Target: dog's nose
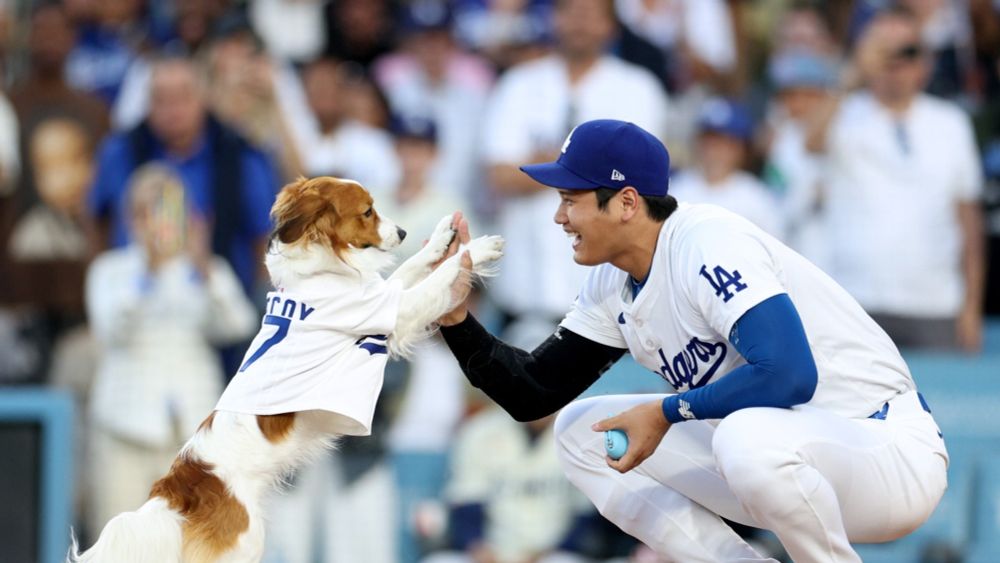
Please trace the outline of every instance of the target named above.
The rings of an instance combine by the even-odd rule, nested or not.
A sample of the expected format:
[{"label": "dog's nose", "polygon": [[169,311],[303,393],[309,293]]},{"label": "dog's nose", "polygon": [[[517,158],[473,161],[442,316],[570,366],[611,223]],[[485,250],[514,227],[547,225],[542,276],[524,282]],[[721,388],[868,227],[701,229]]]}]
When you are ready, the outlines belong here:
[{"label": "dog's nose", "polygon": [[399,227],[397,227],[397,232],[399,239],[401,242],[405,239],[406,235],[406,231],[403,229]]}]

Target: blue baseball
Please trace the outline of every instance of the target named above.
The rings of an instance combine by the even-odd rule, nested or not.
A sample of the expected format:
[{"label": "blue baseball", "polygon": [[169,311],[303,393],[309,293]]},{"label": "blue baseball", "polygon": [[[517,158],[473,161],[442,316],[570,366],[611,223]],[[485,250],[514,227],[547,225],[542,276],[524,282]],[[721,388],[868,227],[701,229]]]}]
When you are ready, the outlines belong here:
[{"label": "blue baseball", "polygon": [[628,439],[626,433],[618,429],[613,429],[605,432],[605,448],[607,453],[612,459],[617,460],[624,456],[628,447]]}]

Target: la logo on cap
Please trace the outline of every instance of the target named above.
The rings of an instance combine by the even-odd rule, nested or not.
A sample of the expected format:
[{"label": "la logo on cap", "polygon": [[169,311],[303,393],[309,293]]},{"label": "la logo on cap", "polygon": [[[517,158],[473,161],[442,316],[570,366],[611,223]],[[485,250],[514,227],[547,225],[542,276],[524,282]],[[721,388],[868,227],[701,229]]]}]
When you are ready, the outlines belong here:
[{"label": "la logo on cap", "polygon": [[611,180],[614,181],[625,181],[626,177],[619,171],[617,169],[613,169],[612,173],[611,174]]}]

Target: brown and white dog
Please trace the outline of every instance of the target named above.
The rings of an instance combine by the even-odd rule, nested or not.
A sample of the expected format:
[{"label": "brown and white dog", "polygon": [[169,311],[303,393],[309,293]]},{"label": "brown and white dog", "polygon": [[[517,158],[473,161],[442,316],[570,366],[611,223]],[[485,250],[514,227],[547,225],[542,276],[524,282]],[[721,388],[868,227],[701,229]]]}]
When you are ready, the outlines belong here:
[{"label": "brown and white dog", "polygon": [[[261,560],[264,547],[263,500],[292,470],[328,449],[338,434],[330,431],[329,412],[313,410],[265,415],[216,410],[208,416],[178,455],[167,475],[154,484],[148,501],[136,511],[119,514],[106,525],[94,547],[80,554],[74,545],[68,560],[76,562],[113,563],[243,563]],[[373,210],[371,195],[356,182],[328,177],[298,180],[282,189],[271,211],[275,229],[266,262],[272,280],[277,288],[286,282],[323,273],[338,283],[354,283],[358,273],[373,273],[391,265],[391,251],[406,233]],[[422,250],[401,265],[388,280],[399,280],[403,287],[394,331],[387,335],[388,352],[401,357],[432,332],[434,321],[453,307],[451,289],[462,271],[461,252],[442,261],[455,235],[451,216],[443,218]],[[487,266],[502,256],[503,239],[491,236],[477,238],[466,244],[476,274],[488,274]]]}]

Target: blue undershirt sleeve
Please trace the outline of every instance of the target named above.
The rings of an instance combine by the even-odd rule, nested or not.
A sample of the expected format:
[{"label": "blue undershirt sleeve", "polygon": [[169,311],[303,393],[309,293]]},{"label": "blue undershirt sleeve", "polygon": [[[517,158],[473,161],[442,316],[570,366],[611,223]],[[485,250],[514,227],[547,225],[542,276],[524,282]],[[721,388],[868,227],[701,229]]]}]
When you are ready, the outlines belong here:
[{"label": "blue undershirt sleeve", "polygon": [[729,336],[730,343],[748,363],[734,369],[723,377],[705,386],[665,398],[662,404],[664,415],[672,424],[689,419],[720,419],[739,409],[754,407],[770,407],[787,408],[810,401],[815,391],[818,377],[816,365],[799,315],[789,296],[783,293],[769,298],[756,305],[743,314],[734,325]]}]

